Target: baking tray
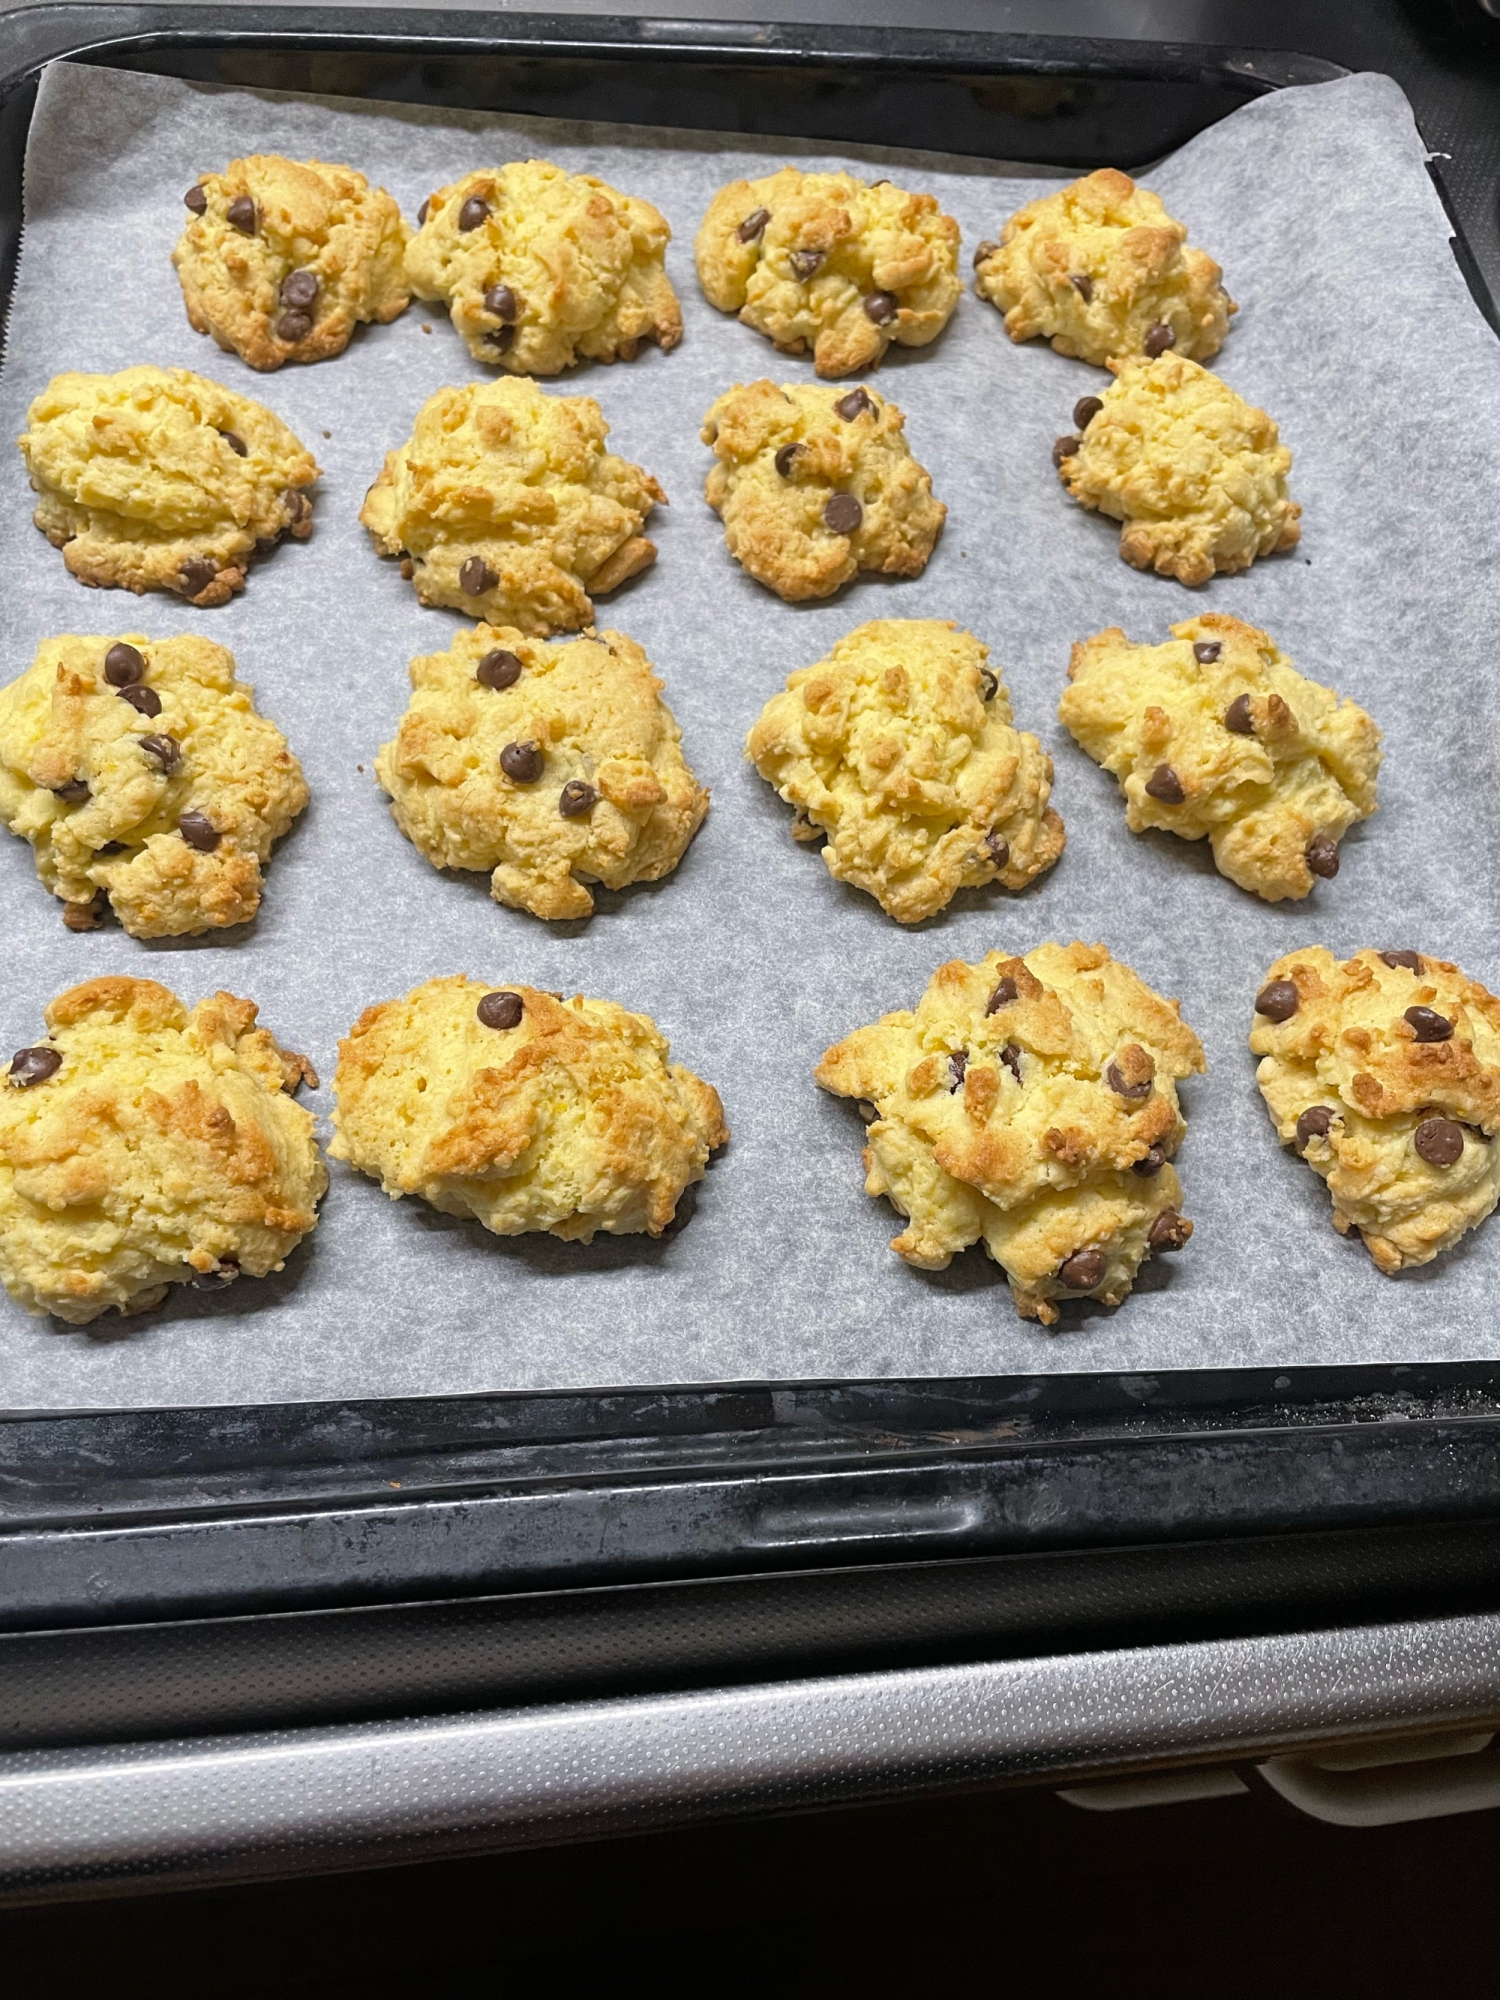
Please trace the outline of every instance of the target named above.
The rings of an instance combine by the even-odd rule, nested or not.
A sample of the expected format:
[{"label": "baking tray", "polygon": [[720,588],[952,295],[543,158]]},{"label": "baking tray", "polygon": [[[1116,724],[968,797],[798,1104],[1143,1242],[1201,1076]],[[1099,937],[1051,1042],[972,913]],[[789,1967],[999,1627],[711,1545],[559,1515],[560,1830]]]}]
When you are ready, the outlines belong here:
[{"label": "baking tray", "polygon": [[[697,1617],[696,1672],[783,1671],[800,1660],[934,1657],[1079,1634],[1247,1628],[1246,1619],[1334,1622],[1387,1602],[1450,1610],[1500,1591],[1500,1367],[1453,1365],[666,1389],[12,1418],[0,1426],[0,1671],[51,1687],[17,1740],[172,1729],[194,1699],[198,1726],[424,1704],[433,1685],[433,1626],[389,1643],[401,1669],[362,1679],[346,1670],[380,1619],[410,1619],[411,1604],[463,1603],[492,1636],[476,1687],[576,1687],[554,1649],[525,1650],[518,1606],[612,1607],[588,1657],[607,1685],[684,1673],[681,1619]],[[40,66],[60,56],[234,85],[959,151],[1062,167],[1146,164],[1258,94],[1343,73],[1330,61],[1264,51],[1039,37],[385,10],[60,6],[0,15],[0,307],[9,291],[19,230],[21,157]],[[293,1665],[261,1674],[259,1708],[235,1678],[161,1670],[162,1630],[270,1631],[273,1613]],[[1459,230],[1454,249],[1480,307],[1496,322],[1482,270]],[[664,1621],[643,1614],[641,1591],[699,1592]],[[99,1692],[109,1662],[136,1693],[111,1711]],[[769,1613],[762,1592],[802,1579],[796,1610]],[[1170,1558],[1124,1615],[1145,1551]]]}]

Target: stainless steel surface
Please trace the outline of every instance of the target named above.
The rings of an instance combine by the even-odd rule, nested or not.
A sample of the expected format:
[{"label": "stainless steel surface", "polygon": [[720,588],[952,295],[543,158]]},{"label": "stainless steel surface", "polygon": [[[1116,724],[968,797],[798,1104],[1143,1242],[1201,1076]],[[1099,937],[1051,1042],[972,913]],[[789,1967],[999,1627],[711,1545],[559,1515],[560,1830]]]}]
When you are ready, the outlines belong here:
[{"label": "stainless steel surface", "polygon": [[0,1897],[15,1902],[423,1858],[471,1849],[545,1844],[739,1812],[799,1810],[902,1793],[1256,1755],[1370,1734],[1493,1722],[1500,1717],[1500,1616],[1488,1616],[864,1676],[368,1726],[62,1752],[31,1752],[0,1759]]}]

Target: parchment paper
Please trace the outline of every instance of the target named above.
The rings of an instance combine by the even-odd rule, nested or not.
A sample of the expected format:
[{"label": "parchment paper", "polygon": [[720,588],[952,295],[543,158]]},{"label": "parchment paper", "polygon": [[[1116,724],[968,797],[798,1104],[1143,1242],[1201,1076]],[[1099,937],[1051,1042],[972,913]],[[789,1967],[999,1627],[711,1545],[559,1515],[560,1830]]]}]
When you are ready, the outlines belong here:
[{"label": "parchment paper", "polygon": [[[721,1089],[734,1136],[678,1240],[500,1241],[335,1167],[320,1227],[278,1277],[209,1297],[180,1288],[158,1314],[69,1332],[0,1301],[0,1406],[69,1408],[745,1379],[1266,1365],[1492,1356],[1499,1221],[1432,1266],[1389,1281],[1333,1232],[1323,1183],[1275,1143],[1245,1045],[1253,995],[1270,960],[1295,945],[1418,947],[1500,988],[1496,835],[1500,348],[1465,293],[1405,98],[1379,75],[1270,95],[1208,130],[1148,177],[1221,264],[1241,309],[1217,367],[1280,421],[1306,526],[1299,550],[1195,593],[1122,564],[1113,527],[1067,502],[1048,455],[1100,373],[1004,336],[998,314],[968,293],[938,344],[878,372],[951,513],[920,580],[860,583],[821,606],[787,608],[733,565],[705,502],[701,413],[731,381],[812,375],[700,298],[691,241],[712,189],[741,173],[881,160],[932,190],[964,229],[963,261],[1040,182],[974,162],[301,99],[60,65],[44,77],[27,162],[26,231],[0,394],[5,439],[54,371],[185,364],[262,400],[289,422],[324,466],[312,541],[277,551],[228,608],[82,590],[35,528],[19,453],[0,453],[6,567],[0,669],[8,680],[57,632],[200,631],[227,644],[305,764],[313,804],[272,860],[262,915],[242,933],[144,945],[118,930],[68,934],[21,841],[0,840],[0,1051],[35,1040],[48,996],[95,973],[154,975],[191,1001],[221,985],[259,1001],[266,1024],[331,1077],[337,1039],[364,1005],[448,971],[611,997],[654,1015],[683,1059]],[[413,213],[427,191],[476,164],[539,153],[647,196],[667,214],[687,333],[680,349],[548,385],[600,399],[617,449],[658,475],[673,503],[652,522],[659,563],[600,609],[655,661],[714,807],[684,863],[664,884],[600,897],[592,922],[553,928],[490,902],[483,878],[439,876],[396,831],[371,769],[405,704],[407,658],[444,647],[460,619],[422,606],[356,522],[363,493],[429,393],[478,374],[443,315],[420,305],[332,361],[260,377],[189,330],[169,257],[196,174],[252,149],[356,163]],[[1211,1064],[1183,1093],[1190,1129],[1179,1163],[1196,1235],[1114,1314],[1072,1307],[1054,1338],[1017,1319],[1001,1272],[976,1248],[939,1275],[908,1270],[886,1247],[899,1221],[862,1192],[857,1114],[812,1085],[811,1066],[849,1028],[914,1001],[943,958],[1097,938],[1182,1004]],[[1024,896],[972,891],[920,929],[904,931],[789,837],[790,812],[742,759],[743,735],[770,693],[857,623],[878,616],[951,616],[984,638],[1007,675],[1017,717],[1052,749],[1069,846],[1059,866]],[[1264,625],[1304,670],[1368,706],[1387,738],[1379,815],[1345,839],[1343,871],[1303,905],[1264,906],[1215,874],[1206,845],[1127,833],[1117,790],[1055,723],[1071,641],[1111,624],[1156,643],[1172,621],[1212,608]]]}]

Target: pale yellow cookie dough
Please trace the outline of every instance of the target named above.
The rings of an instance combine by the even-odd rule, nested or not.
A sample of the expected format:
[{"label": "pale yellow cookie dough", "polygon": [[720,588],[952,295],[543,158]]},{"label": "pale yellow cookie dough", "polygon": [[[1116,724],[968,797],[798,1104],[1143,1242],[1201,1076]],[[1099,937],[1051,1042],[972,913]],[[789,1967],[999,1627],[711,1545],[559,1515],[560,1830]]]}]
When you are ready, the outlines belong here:
[{"label": "pale yellow cookie dough", "polygon": [[61,637],[44,641],[29,669],[0,692],[0,822],[32,843],[41,882],[65,903],[71,928],[93,928],[99,902],[106,897],[125,928],[138,938],[186,935],[249,921],[260,906],[263,864],[309,798],[302,771],[279,729],[256,711],[252,690],[237,679],[234,657],[223,647],[188,634],[162,641],[135,634],[122,637]]},{"label": "pale yellow cookie dough", "polygon": [[1016,343],[1044,336],[1058,353],[1102,366],[1113,356],[1174,352],[1199,362],[1212,358],[1221,348],[1236,306],[1224,290],[1220,268],[1210,256],[1187,245],[1187,228],[1168,214],[1158,197],[1120,171],[1106,167],[1018,210],[1004,225],[999,243],[983,242],[975,255],[976,291],[1002,311],[1008,336]]},{"label": "pale yellow cookie dough", "polygon": [[915,1010],[891,1013],[827,1051],[814,1074],[825,1090],[860,1101],[867,1123],[866,1192],[886,1196],[909,1223],[890,1247],[919,1269],[944,1269],[955,1254],[980,1239],[1006,1272],[1020,1316],[1055,1324],[1061,1298],[1089,1295],[1112,1307],[1125,1299],[1146,1256],[1182,1247],[1193,1227],[1180,1213],[1181,1189],[1171,1162],[1185,1132],[1175,1083],[1205,1067],[1202,1048],[1173,1001],[1164,1000],[1102,946],[1046,944],[1015,958],[993,950],[979,965],[953,960],[938,968]]},{"label": "pale yellow cookie dough", "polygon": [[663,261],[671,229],[653,205],[619,191],[592,174],[569,174],[547,161],[531,160],[473,172],[428,196],[421,228],[406,253],[405,271],[418,298],[448,302],[452,319],[474,358],[517,374],[553,376],[583,359],[605,362],[633,359],[649,340],[670,351],[682,339],[681,311]]},{"label": "pale yellow cookie dough", "polygon": [[1339,869],[1338,843],[1348,827],[1376,811],[1376,783],[1382,757],[1380,732],[1364,709],[1300,674],[1267,634],[1224,614],[1208,614],[1173,626],[1170,644],[1134,645],[1117,626],[1074,646],[1058,717],[1085,751],[1120,781],[1131,831],[1158,828],[1191,840],[1209,838],[1217,869],[1237,885],[1269,901],[1303,897]]},{"label": "pale yellow cookie dough", "polygon": [[1249,1048],[1261,1058],[1256,1077],[1281,1141],[1294,1147],[1327,1183],[1339,1232],[1360,1235],[1378,1268],[1387,1274],[1432,1261],[1492,1213],[1500,1192],[1500,999],[1445,961],[1409,949],[1361,950],[1341,963],[1321,945],[1290,952],[1271,966],[1257,995]]},{"label": "pale yellow cookie dough", "polygon": [[544,1231],[566,1240],[589,1242],[595,1233],[663,1235],[686,1188],[702,1179],[709,1154],[729,1140],[718,1094],[691,1071],[669,1062],[669,1045],[650,1019],[607,1001],[576,997],[567,1002],[523,984],[495,987],[461,976],[431,979],[403,997],[368,1008],[339,1047],[332,1155],[375,1179],[393,1199],[416,1194],[443,1213],[472,1217],[498,1236]]},{"label": "pale yellow cookie dough", "polygon": [[830,379],[879,363],[892,343],[918,348],[934,340],[948,322],[962,292],[957,266],[959,227],[930,194],[911,194],[888,181],[867,182],[847,173],[815,173],[788,166],[771,176],[728,184],[714,197],[697,236],[696,259],[700,282],[711,303],[771,339],[781,353],[812,351],[817,374]]},{"label": "pale yellow cookie dough", "polygon": [[230,162],[221,173],[204,175],[186,197],[190,218],[173,252],[190,324],[259,371],[271,371],[289,362],[314,362],[342,353],[360,322],[388,323],[404,312],[411,300],[402,258],[410,233],[393,198],[350,167],[315,160],[295,161],[275,155],[252,155]]},{"label": "pale yellow cookie dough", "polygon": [[603,595],[652,564],[658,551],[640,531],[650,511],[667,496],[642,468],[604,450],[609,428],[593,398],[546,395],[528,379],[506,378],[437,391],[419,410],[411,439],[389,454],[359,516],[383,554],[407,556],[418,599],[535,636],[578,630],[594,621],[590,592]]},{"label": "pale yellow cookie dough", "polygon": [[131,1315],[161,1304],[173,1284],[186,1281],[210,1289],[277,1270],[317,1221],[317,1206],[328,1184],[310,1114],[291,1100],[302,1080],[317,1081],[304,1057],[286,1052],[256,1021],[256,1005],[222,991],[189,1009],[157,982],[108,976],[73,987],[48,1004],[46,1041],[16,1053],[0,1080],[0,1282],[25,1309],[82,1326],[112,1309]]},{"label": "pale yellow cookie dough", "polygon": [[412,702],[374,767],[399,827],[433,866],[487,872],[495,900],[544,918],[586,918],[594,908],[590,882],[614,889],[663,877],[675,870],[710,803],[683,759],[679,728],[660,695],[662,685],[641,647],[609,630],[549,646],[511,629],[482,625],[457,637],[448,651],[411,661]]},{"label": "pale yellow cookie dough", "polygon": [[281,420],[260,404],[189,371],[142,365],[111,375],[72,373],[56,376],[29,407],[27,431],[18,440],[38,502],[33,521],[62,552],[68,570],[87,585],[173,592],[202,607],[222,604],[243,587],[249,564],[285,534],[303,540],[312,532],[312,506],[304,491],[320,477],[312,456]]},{"label": "pale yellow cookie dough", "polygon": [[1246,569],[1258,558],[1292,548],[1300,538],[1300,510],[1286,488],[1293,455],[1280,441],[1277,424],[1263,411],[1248,405],[1219,377],[1190,360],[1169,352],[1155,360],[1110,361],[1117,380],[1107,388],[1078,436],[1059,438],[1054,454],[1066,490],[1080,503],[1122,522],[1119,553],[1133,568],[1151,569],[1191,586]]},{"label": "pale yellow cookie dough", "polygon": [[984,645],[949,620],[880,620],[861,625],[837,643],[826,658],[789,676],[785,691],[771,698],[749,735],[745,750],[760,773],[797,812],[793,837],[807,841],[826,833],[822,859],[832,875],[869,893],[897,921],[915,923],[944,908],[958,890],[996,881],[1019,890],[1055,863],[1066,842],[1061,819],[1049,806],[1053,763],[1034,735],[1015,730],[1008,695]]},{"label": "pale yellow cookie dough", "polygon": [[704,489],[710,505],[722,516],[729,551],[751,575],[789,602],[828,597],[862,572],[914,577],[924,569],[943,526],[947,507],[933,496],[930,474],[912,456],[904,434],[904,416],[894,403],[861,387],[778,386],[764,380],[729,390],[709,409],[701,435],[717,456]]}]

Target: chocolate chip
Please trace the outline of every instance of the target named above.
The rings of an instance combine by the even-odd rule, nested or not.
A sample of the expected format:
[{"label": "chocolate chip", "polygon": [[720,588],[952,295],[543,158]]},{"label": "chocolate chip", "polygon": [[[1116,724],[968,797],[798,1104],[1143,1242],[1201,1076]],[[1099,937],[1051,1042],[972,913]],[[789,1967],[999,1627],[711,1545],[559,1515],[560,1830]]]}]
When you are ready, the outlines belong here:
[{"label": "chocolate chip", "polygon": [[1010,851],[1009,842],[992,829],[986,836],[985,845],[998,870],[1003,871],[1009,863]]},{"label": "chocolate chip", "polygon": [[1310,1140],[1315,1137],[1325,1137],[1329,1132],[1334,1114],[1330,1107],[1315,1104],[1301,1113],[1297,1121],[1295,1131],[1297,1149],[1304,1152]]},{"label": "chocolate chip", "polygon": [[1089,1291],[1099,1284],[1105,1274],[1106,1260],[1101,1250],[1091,1248],[1077,1251],[1062,1263],[1058,1272],[1059,1281],[1068,1288],[1080,1291]]},{"label": "chocolate chip", "polygon": [[185,206],[195,215],[205,214],[208,205],[206,192],[201,185],[194,185],[184,195]]},{"label": "chocolate chip", "polygon": [[962,1050],[950,1054],[949,1065],[951,1079],[949,1087],[949,1094],[955,1094],[964,1082],[968,1058],[967,1052]]},{"label": "chocolate chip", "polygon": [[1403,1017],[1414,1030],[1415,1040],[1419,1043],[1433,1043],[1449,1040],[1454,1031],[1453,1022],[1427,1006],[1412,1006],[1405,1010]]},{"label": "chocolate chip", "polygon": [[1077,454],[1081,448],[1082,440],[1075,435],[1068,435],[1057,438],[1052,449],[1052,459],[1055,467],[1060,469],[1066,461]]},{"label": "chocolate chip", "polygon": [[162,704],[159,694],[151,687],[144,685],[130,685],[119,689],[119,697],[130,705],[140,714],[153,718],[161,714]]},{"label": "chocolate chip", "polygon": [[470,196],[462,203],[457,220],[458,229],[463,232],[469,232],[481,226],[488,218],[490,211],[488,203],[478,196]]},{"label": "chocolate chip", "polygon": [[61,1068],[62,1057],[55,1048],[35,1046],[18,1050],[13,1057],[8,1074],[12,1087],[28,1088],[44,1082]]},{"label": "chocolate chip", "polygon": [[253,199],[247,195],[240,195],[230,202],[226,211],[227,220],[235,229],[247,235],[255,235],[257,227],[257,211]]},{"label": "chocolate chip", "polygon": [[977,270],[980,264],[999,251],[1002,246],[996,241],[987,239],[980,242],[976,247],[973,258],[973,267]]},{"label": "chocolate chip", "polygon": [[522,670],[522,662],[513,652],[497,648],[486,654],[480,661],[476,670],[476,679],[483,685],[497,691],[503,690],[513,685],[520,677]]},{"label": "chocolate chip", "polygon": [[860,502],[851,494],[839,492],[830,497],[823,511],[824,522],[833,533],[851,537],[860,527],[863,517],[863,510]]},{"label": "chocolate chip", "polygon": [[510,325],[502,325],[484,332],[483,338],[496,355],[508,352],[514,343],[517,328]]},{"label": "chocolate chip", "polygon": [[1322,879],[1332,879],[1339,871],[1340,859],[1336,841],[1325,833],[1316,834],[1305,851],[1306,866],[1313,875]]},{"label": "chocolate chip", "polygon": [[1210,664],[1216,662],[1220,657],[1222,650],[1221,642],[1212,642],[1200,641],[1193,644],[1194,659],[1201,664]]},{"label": "chocolate chip", "polygon": [[1464,1147],[1463,1127],[1447,1117],[1435,1116],[1423,1121],[1416,1129],[1414,1136],[1415,1148],[1420,1157],[1433,1166],[1444,1168],[1454,1165],[1462,1155]]},{"label": "chocolate chip", "polygon": [[476,1006],[477,1019],[486,1027],[496,1030],[512,1030],[520,1024],[524,1013],[524,1003],[520,995],[511,991],[498,990],[485,994]]},{"label": "chocolate chip", "polygon": [[575,818],[588,814],[597,802],[599,795],[597,789],[587,782],[574,779],[565,784],[559,796],[559,813],[566,818]]},{"label": "chocolate chip", "polygon": [[986,667],[980,667],[981,695],[982,700],[987,703],[993,699],[998,689],[998,679],[994,672]]},{"label": "chocolate chip", "polygon": [[299,491],[294,489],[286,492],[283,497],[284,506],[291,523],[295,524],[301,521],[311,508],[311,502]]},{"label": "chocolate chip", "polygon": [[521,303],[517,295],[508,284],[498,283],[489,288],[484,295],[483,305],[486,311],[508,325],[514,322],[520,315]]},{"label": "chocolate chip", "polygon": [[1155,1086],[1151,1077],[1135,1083],[1128,1082],[1116,1063],[1112,1062],[1106,1068],[1105,1079],[1110,1089],[1125,1100],[1132,1102],[1141,1102],[1150,1097]]},{"label": "chocolate chip", "polygon": [[290,344],[294,344],[306,338],[311,331],[313,323],[311,317],[304,312],[290,311],[281,315],[276,324],[276,333],[281,340]]},{"label": "chocolate chip", "polygon": [[72,933],[87,933],[102,928],[107,899],[101,889],[86,903],[64,902],[62,916],[65,927]]},{"label": "chocolate chip", "polygon": [[248,449],[244,441],[238,434],[231,430],[221,430],[220,434],[223,440],[235,454],[241,457],[247,456]]},{"label": "chocolate chip", "polygon": [[1143,348],[1147,357],[1154,359],[1175,345],[1176,335],[1173,329],[1167,324],[1159,322],[1154,324],[1148,329],[1143,342]]},{"label": "chocolate chip", "polygon": [[1086,274],[1075,274],[1070,277],[1070,282],[1079,294],[1085,304],[1091,303],[1093,295],[1094,287],[1092,278]]},{"label": "chocolate chip", "polygon": [[430,210],[430,198],[424,198],[417,211],[417,219],[420,226],[425,224],[428,218]]},{"label": "chocolate chip", "polygon": [[305,309],[311,307],[319,294],[320,284],[317,275],[308,269],[299,269],[289,274],[280,285],[280,297],[283,304],[296,309]]},{"label": "chocolate chip", "polygon": [[196,851],[206,853],[214,851],[220,843],[223,835],[200,810],[191,810],[181,815],[178,824],[178,832],[187,845]]},{"label": "chocolate chip", "polygon": [[1185,793],[1180,777],[1169,764],[1159,764],[1144,785],[1145,794],[1161,802],[1170,805],[1179,805],[1184,801]]},{"label": "chocolate chip", "polygon": [[863,298],[863,309],[867,317],[876,325],[887,325],[897,317],[899,306],[896,295],[885,291],[878,291]]},{"label": "chocolate chip", "polygon": [[1184,1246],[1192,1232],[1192,1225],[1176,1211],[1168,1209],[1163,1211],[1154,1219],[1148,1232],[1148,1244],[1151,1250],[1158,1253],[1174,1251]]},{"label": "chocolate chip", "polygon": [[1081,399],[1074,405],[1073,416],[1076,429],[1082,432],[1103,407],[1101,398],[1090,396]]},{"label": "chocolate chip", "polygon": [[1269,982],[1256,996],[1255,1012],[1278,1025],[1296,1014],[1300,1005],[1300,995],[1294,981],[1282,979]]},{"label": "chocolate chip", "polygon": [[757,240],[763,233],[771,218],[770,211],[764,207],[760,207],[750,213],[737,227],[736,234],[739,242],[748,243]]},{"label": "chocolate chip", "polygon": [[237,1261],[231,1258],[220,1259],[216,1268],[207,1272],[194,1271],[187,1281],[192,1288],[207,1291],[222,1290],[232,1283],[240,1274]]},{"label": "chocolate chip", "polygon": [[153,734],[138,738],[140,748],[159,765],[164,773],[171,773],[181,761],[181,748],[177,741],[170,736]]},{"label": "chocolate chip", "polygon": [[836,414],[845,421],[851,421],[867,411],[873,411],[875,407],[874,401],[863,387],[856,386],[836,401],[833,407]]},{"label": "chocolate chip", "polygon": [[478,556],[470,556],[462,565],[459,572],[460,587],[468,595],[477,596],[494,588],[498,580],[496,574],[484,559]]},{"label": "chocolate chip", "polygon": [[80,779],[73,779],[59,786],[51,787],[53,795],[66,804],[76,804],[86,802],[91,795],[87,781]]},{"label": "chocolate chip", "polygon": [[516,784],[534,783],[542,774],[545,764],[544,752],[536,742],[518,742],[507,743],[500,753],[499,761],[502,772]]},{"label": "chocolate chip", "polygon": [[1423,964],[1420,954],[1413,951],[1398,950],[1396,951],[1385,951],[1378,954],[1382,961],[1390,968],[1406,968],[1418,975],[1422,972]]},{"label": "chocolate chip", "polygon": [[1132,1163],[1131,1171],[1139,1177],[1150,1178],[1158,1174],[1166,1163],[1166,1153],[1160,1145],[1153,1144],[1142,1158]]},{"label": "chocolate chip", "polygon": [[1008,974],[999,981],[986,1006],[985,1012],[987,1016],[1004,1006],[1014,1003],[1018,996],[1017,980]]},{"label": "chocolate chip", "polygon": [[798,279],[805,281],[815,274],[825,261],[825,253],[817,250],[809,249],[799,249],[792,252],[789,260],[794,273]]},{"label": "chocolate chip", "polygon": [[1244,736],[1254,734],[1254,722],[1249,693],[1243,692],[1230,703],[1224,714],[1224,726],[1233,733]]},{"label": "chocolate chip", "polygon": [[179,575],[190,597],[200,594],[216,581],[218,574],[218,565],[206,558],[190,558],[181,565]]},{"label": "chocolate chip", "polygon": [[779,446],[774,458],[774,464],[778,475],[785,479],[790,477],[794,460],[803,448],[801,444],[794,441]]},{"label": "chocolate chip", "polygon": [[1021,1050],[1015,1043],[1009,1042],[1000,1050],[1000,1060],[1010,1071],[1018,1084],[1022,1081],[1021,1068]]},{"label": "chocolate chip", "polygon": [[857,1111],[863,1122],[868,1125],[876,1121],[880,1115],[878,1106],[871,1101],[862,1099],[857,1101],[856,1106]]}]

